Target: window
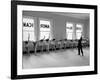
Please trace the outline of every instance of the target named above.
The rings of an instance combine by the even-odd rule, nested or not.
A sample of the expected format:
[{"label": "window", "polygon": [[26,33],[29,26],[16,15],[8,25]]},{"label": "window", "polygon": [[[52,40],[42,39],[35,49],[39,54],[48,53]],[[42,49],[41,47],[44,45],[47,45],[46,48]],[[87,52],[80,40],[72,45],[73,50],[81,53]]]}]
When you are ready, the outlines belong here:
[{"label": "window", "polygon": [[50,26],[51,28],[50,21],[49,20],[45,20],[41,19],[40,22],[40,41],[42,39],[46,40],[44,39],[51,39],[51,35]]},{"label": "window", "polygon": [[80,38],[82,35],[82,25],[80,24],[76,24],[76,39],[80,39]]},{"label": "window", "polygon": [[71,23],[66,23],[66,33],[67,39],[72,40],[73,36],[73,24]]},{"label": "window", "polygon": [[35,41],[34,26],[35,28],[34,19],[33,18],[27,17],[23,17],[23,41]]}]

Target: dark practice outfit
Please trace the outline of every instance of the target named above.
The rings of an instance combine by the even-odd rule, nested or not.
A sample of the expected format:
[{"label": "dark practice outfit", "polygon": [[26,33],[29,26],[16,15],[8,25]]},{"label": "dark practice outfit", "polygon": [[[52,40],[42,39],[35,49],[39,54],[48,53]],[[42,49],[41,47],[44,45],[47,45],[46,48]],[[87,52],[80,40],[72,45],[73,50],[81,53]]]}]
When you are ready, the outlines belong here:
[{"label": "dark practice outfit", "polygon": [[83,57],[83,55],[82,44],[82,36],[78,41],[78,55],[80,55],[80,50],[81,52]]}]

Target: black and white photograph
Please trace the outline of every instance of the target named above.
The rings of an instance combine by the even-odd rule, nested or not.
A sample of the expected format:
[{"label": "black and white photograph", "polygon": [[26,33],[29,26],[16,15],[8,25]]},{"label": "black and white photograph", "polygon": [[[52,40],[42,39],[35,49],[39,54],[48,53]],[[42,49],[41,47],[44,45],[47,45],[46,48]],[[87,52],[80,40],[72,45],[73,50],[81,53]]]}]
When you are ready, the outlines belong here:
[{"label": "black and white photograph", "polygon": [[13,38],[13,43],[15,43],[15,51],[12,50],[12,52],[16,52],[14,56],[14,54],[11,55],[13,56],[12,61],[12,67],[15,67],[16,72],[12,72],[12,76],[14,74],[25,77],[33,77],[38,78],[39,76],[37,75],[40,75],[40,77],[52,77],[58,75],[58,76],[68,75],[89,74],[96,74],[96,64],[97,66],[96,59],[97,51],[95,50],[96,46],[96,26],[97,28],[96,19],[96,6],[92,6],[86,5],[88,6],[82,5],[77,5],[71,4],[49,3],[27,2],[29,3],[22,1],[21,3],[20,1],[15,3],[13,2],[12,6],[16,7],[14,8],[16,9],[12,8],[12,12],[13,16],[12,21],[12,26],[16,26],[16,28],[12,28],[14,35],[11,35],[16,38]]},{"label": "black and white photograph", "polygon": [[90,37],[89,32],[90,26],[90,15],[87,13],[77,13],[59,12],[52,12],[34,11],[23,11],[22,14],[23,19],[22,22],[22,42],[23,46],[22,51],[23,51],[22,58],[22,64],[23,69],[27,69],[42,68],[61,67],[65,67],[84,66],[89,66],[90,64]]}]

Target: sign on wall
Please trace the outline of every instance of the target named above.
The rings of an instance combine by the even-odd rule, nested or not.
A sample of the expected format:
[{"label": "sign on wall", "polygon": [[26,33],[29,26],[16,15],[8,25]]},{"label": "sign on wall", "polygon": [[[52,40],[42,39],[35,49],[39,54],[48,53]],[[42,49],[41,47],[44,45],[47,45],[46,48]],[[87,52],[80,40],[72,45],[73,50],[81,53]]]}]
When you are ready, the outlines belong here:
[{"label": "sign on wall", "polygon": [[30,17],[25,17],[27,16],[23,17],[23,23],[22,21],[23,29],[23,41],[35,41],[34,26],[35,28],[34,19]]},{"label": "sign on wall", "polygon": [[50,31],[50,21],[42,20],[40,20],[40,31]]},{"label": "sign on wall", "polygon": [[67,34],[69,32],[73,32],[73,24],[71,23],[66,23]]},{"label": "sign on wall", "polygon": [[33,30],[34,30],[34,19],[29,17],[23,17],[23,30],[30,30],[28,31]]},{"label": "sign on wall", "polygon": [[50,21],[49,20],[45,20],[41,19],[40,22],[40,40],[43,39],[50,39]]},{"label": "sign on wall", "polygon": [[76,32],[82,32],[82,25],[81,24],[77,24],[76,27]]}]

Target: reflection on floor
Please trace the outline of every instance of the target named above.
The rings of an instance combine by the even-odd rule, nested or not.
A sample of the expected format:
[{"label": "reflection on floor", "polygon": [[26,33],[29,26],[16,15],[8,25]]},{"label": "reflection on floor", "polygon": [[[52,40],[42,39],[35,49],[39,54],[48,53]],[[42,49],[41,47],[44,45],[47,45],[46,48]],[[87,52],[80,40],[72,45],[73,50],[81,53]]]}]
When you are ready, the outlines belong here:
[{"label": "reflection on floor", "polygon": [[72,49],[57,51],[55,53],[55,51],[48,53],[44,52],[46,53],[37,53],[37,55],[32,54],[30,55],[23,55],[22,61],[23,69],[39,68],[56,67],[64,67],[79,66],[88,66],[89,64],[89,59],[90,61],[89,56],[90,58],[89,52],[89,48],[85,48],[83,49],[84,55],[85,56],[81,56],[77,55],[78,53],[77,49]]}]

